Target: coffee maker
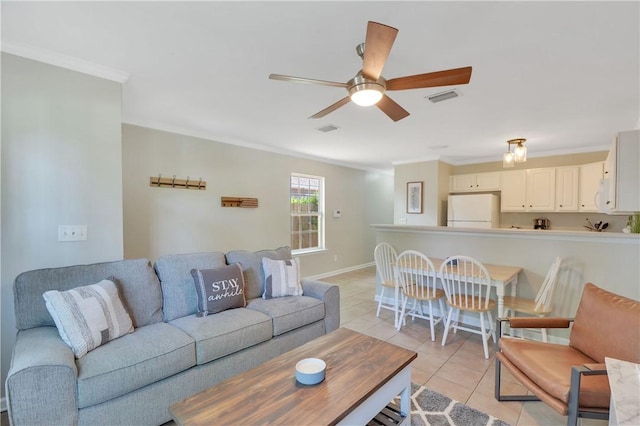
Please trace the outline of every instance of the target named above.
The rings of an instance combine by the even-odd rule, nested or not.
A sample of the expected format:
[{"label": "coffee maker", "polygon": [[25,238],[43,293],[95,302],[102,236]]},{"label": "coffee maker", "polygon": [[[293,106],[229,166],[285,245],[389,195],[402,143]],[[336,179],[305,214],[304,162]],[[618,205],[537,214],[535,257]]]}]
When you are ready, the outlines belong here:
[{"label": "coffee maker", "polygon": [[550,229],[550,221],[548,218],[542,217],[543,218],[538,218],[534,219],[534,229],[538,229],[543,230]]}]

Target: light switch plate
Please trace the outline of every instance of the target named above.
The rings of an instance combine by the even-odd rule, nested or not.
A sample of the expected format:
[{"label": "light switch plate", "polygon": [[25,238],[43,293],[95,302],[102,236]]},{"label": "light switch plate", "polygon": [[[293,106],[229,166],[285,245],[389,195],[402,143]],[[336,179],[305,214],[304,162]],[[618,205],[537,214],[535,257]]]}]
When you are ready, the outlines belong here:
[{"label": "light switch plate", "polygon": [[58,225],[58,241],[62,242],[83,241],[87,241],[87,225]]}]

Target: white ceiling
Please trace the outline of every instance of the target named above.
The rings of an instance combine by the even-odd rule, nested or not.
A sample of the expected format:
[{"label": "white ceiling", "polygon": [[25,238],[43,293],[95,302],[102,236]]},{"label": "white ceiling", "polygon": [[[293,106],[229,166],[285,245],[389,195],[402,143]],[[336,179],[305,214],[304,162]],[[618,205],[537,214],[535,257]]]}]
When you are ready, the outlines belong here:
[{"label": "white ceiling", "polygon": [[[123,81],[123,122],[368,169],[391,171],[393,164],[439,158],[454,164],[500,160],[510,138],[525,137],[530,156],[601,150],[609,145],[617,131],[638,128],[640,115],[640,2],[628,2],[228,2],[2,2],[2,50]],[[473,73],[469,85],[391,92],[387,93],[412,115],[395,123],[375,107],[364,108],[349,104],[319,120],[307,118],[345,96],[345,89],[270,80],[268,74],[277,73],[346,83],[362,66],[354,47],[364,41],[367,20],[377,21],[400,29],[382,76],[386,79],[472,65]],[[462,96],[434,105],[424,97],[455,87]],[[315,129],[332,123],[339,129],[325,134]]]}]

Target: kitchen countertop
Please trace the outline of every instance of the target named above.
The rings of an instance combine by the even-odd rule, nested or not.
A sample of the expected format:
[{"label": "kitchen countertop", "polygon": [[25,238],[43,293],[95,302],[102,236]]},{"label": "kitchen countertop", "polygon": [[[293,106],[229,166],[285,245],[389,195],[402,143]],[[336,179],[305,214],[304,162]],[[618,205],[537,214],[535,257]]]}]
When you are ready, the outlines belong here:
[{"label": "kitchen countertop", "polygon": [[379,230],[384,231],[384,230],[401,232],[446,233],[456,233],[474,235],[493,236],[500,237],[562,239],[576,239],[588,241],[615,241],[619,243],[640,243],[640,234],[627,234],[620,232],[605,231],[601,232],[570,230],[559,230],[553,229],[543,230],[539,230],[520,228],[494,228],[488,229],[466,228],[457,228],[442,226],[431,226],[396,224],[372,224],[371,226]]}]

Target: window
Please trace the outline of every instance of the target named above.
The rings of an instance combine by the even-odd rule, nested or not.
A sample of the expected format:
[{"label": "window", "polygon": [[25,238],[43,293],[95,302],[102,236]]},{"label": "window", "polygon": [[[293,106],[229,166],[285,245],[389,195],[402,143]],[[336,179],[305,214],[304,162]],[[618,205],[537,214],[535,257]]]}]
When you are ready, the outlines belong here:
[{"label": "window", "polygon": [[324,193],[323,191],[324,181],[323,177],[305,175],[292,173],[290,180],[290,205],[291,223],[290,229],[291,235],[291,245],[292,251],[297,252],[313,251],[324,249]]}]

